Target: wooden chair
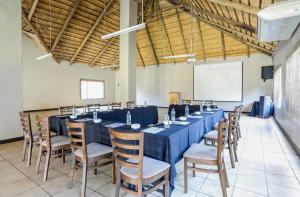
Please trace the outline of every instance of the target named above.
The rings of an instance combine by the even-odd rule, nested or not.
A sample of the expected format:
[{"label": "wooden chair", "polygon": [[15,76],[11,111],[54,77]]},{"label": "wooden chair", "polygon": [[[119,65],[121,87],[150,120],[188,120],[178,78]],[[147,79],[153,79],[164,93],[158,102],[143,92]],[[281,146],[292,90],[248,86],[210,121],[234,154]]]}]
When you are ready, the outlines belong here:
[{"label": "wooden chair", "polygon": [[26,113],[20,112],[19,115],[24,137],[23,155],[22,160],[25,161],[26,153],[28,154],[28,160],[27,165],[30,166],[31,164],[32,150],[33,146],[38,146],[39,144],[39,137],[37,133],[34,134],[32,131],[31,121],[30,117],[30,113]]},{"label": "wooden chair", "polygon": [[182,100],[182,105],[190,105],[191,104],[191,100]]},{"label": "wooden chair", "polygon": [[65,150],[69,149],[70,147],[70,139],[69,137],[61,136],[52,136],[51,134],[49,122],[49,117],[40,117],[36,116],[36,122],[38,130],[39,135],[40,147],[39,153],[37,161],[36,172],[37,173],[39,172],[40,162],[43,155],[46,155],[45,169],[44,172],[43,180],[46,181],[48,177],[48,173],[49,169],[50,161],[51,156],[60,156],[62,157],[62,161],[64,164],[65,160]]},{"label": "wooden chair", "polygon": [[62,115],[69,115],[73,113],[73,108],[74,110],[76,106],[60,106],[59,109],[59,113]]},{"label": "wooden chair", "polygon": [[[208,173],[218,173],[219,175],[223,197],[227,196],[226,188],[230,187],[229,186],[225,164],[223,156],[223,150],[227,140],[227,127],[228,129],[227,121],[220,121],[218,127],[218,142],[217,147],[212,146],[208,146],[202,143],[198,144],[192,144],[190,148],[184,153],[184,192],[187,193],[187,186],[188,182],[187,177],[187,170],[193,170],[193,176],[195,176],[197,171]],[[217,169],[212,169],[196,167],[196,164],[200,164],[210,166],[217,166]],[[189,166],[188,163],[192,163],[192,166]]]},{"label": "wooden chair", "polygon": [[[71,188],[73,183],[73,178],[75,169],[82,167],[83,173],[82,179],[82,183],[81,196],[84,197],[86,192],[87,170],[89,166],[94,169],[94,174],[97,174],[97,168],[112,163],[112,148],[108,146],[96,143],[87,144],[86,139],[86,134],[85,127],[84,123],[72,123],[66,120],[67,130],[68,128],[68,133],[71,139],[71,147],[74,157],[73,164],[73,168],[71,172],[69,187]],[[114,166],[113,169],[113,183],[115,178],[114,171]]]},{"label": "wooden chair", "polygon": [[130,109],[133,108],[134,108],[135,102],[133,101],[130,101],[126,102],[126,107]]},{"label": "wooden chair", "polygon": [[136,195],[139,197],[145,196],[155,191],[161,187],[163,187],[165,197],[169,197],[169,170],[170,166],[168,163],[154,159],[144,156],[144,132],[132,132],[118,131],[114,129],[110,128],[110,134],[113,150],[113,154],[116,167],[117,177],[117,181],[115,197],[119,196],[120,192],[120,188],[125,191],[132,194]]},{"label": "wooden chair", "polygon": [[120,109],[121,107],[121,102],[116,102],[111,104],[113,110],[114,109]]},{"label": "wooden chair", "polygon": [[241,138],[241,134],[240,123],[240,119],[242,111],[242,107],[244,106],[240,105],[236,107],[235,108],[234,112],[238,114],[237,129],[237,134],[239,136],[237,136],[239,140]]},{"label": "wooden chair", "polygon": [[[227,141],[228,147],[231,163],[232,168],[235,168],[235,162],[239,161],[238,160],[237,153],[237,132],[236,128],[238,115],[237,113],[229,113],[228,117],[229,121],[228,130],[228,134]],[[210,145],[215,146],[218,140],[218,126],[214,126],[214,130],[213,130],[209,132],[204,135],[204,142],[206,145]],[[210,143],[210,144],[208,143],[209,141]]]}]

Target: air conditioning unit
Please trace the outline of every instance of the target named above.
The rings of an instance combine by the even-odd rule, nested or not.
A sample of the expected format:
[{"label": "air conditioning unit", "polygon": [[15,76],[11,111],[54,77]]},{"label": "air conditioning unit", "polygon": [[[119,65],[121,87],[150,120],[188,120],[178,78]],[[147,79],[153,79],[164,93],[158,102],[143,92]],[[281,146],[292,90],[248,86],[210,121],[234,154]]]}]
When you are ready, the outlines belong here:
[{"label": "air conditioning unit", "polygon": [[257,13],[258,21],[258,39],[265,42],[278,41],[282,40],[286,40],[290,38],[297,27],[300,21],[300,0],[288,0],[290,1],[285,1],[274,4],[266,8],[261,10]]}]

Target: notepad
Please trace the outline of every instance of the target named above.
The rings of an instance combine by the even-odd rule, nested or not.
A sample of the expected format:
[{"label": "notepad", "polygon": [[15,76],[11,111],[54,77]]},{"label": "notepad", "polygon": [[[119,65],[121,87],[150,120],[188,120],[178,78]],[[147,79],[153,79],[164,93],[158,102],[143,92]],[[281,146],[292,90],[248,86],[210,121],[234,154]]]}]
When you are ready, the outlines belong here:
[{"label": "notepad", "polygon": [[172,124],[179,125],[186,125],[190,123],[191,122],[183,121],[173,121]]},{"label": "notepad", "polygon": [[79,119],[73,121],[79,122],[82,122],[94,120],[90,118],[82,118],[84,119]]},{"label": "notepad", "polygon": [[154,127],[149,127],[151,128],[148,128],[144,130],[141,130],[146,133],[156,134],[166,129],[162,128]]},{"label": "notepad", "polygon": [[195,116],[190,115],[190,116],[187,117],[189,118],[193,118],[191,119],[195,118],[193,119],[199,119],[203,118],[203,116],[193,115]]},{"label": "notepad", "polygon": [[105,127],[115,128],[126,125],[123,123],[113,123],[111,124],[105,125]]}]

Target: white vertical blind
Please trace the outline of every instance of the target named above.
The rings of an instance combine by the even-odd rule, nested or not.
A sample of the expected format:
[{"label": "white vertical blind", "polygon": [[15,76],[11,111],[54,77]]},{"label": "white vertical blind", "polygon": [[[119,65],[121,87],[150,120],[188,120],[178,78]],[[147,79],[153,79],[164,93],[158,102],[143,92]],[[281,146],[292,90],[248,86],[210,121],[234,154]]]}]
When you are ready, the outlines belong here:
[{"label": "white vertical blind", "polygon": [[282,69],[280,66],[276,71],[274,75],[274,97],[275,105],[277,108],[281,108],[282,89]]},{"label": "white vertical blind", "polygon": [[86,80],[82,80],[80,81],[81,85],[81,99],[100,99],[104,98],[104,81]]},{"label": "white vertical blind", "polygon": [[288,114],[294,119],[298,121],[300,121],[300,73],[300,46],[291,56],[287,61],[286,69],[286,73],[285,94],[285,107]]}]

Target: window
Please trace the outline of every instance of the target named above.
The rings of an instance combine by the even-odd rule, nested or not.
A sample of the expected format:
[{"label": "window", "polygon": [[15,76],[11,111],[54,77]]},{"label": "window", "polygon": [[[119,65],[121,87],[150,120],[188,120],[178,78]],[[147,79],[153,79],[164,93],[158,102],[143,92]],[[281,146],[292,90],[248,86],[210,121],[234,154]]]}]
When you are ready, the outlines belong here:
[{"label": "window", "polygon": [[290,116],[292,118],[298,121],[300,121],[300,101],[299,103],[300,97],[300,50],[300,46],[288,59],[286,65],[286,72],[285,93],[285,107],[286,111]]},{"label": "window", "polygon": [[282,77],[281,66],[275,71],[274,78],[274,97],[275,105],[277,108],[281,108],[281,104],[282,90]]},{"label": "window", "polygon": [[104,97],[104,81],[90,80],[85,80],[81,79],[80,81],[81,91],[81,99],[103,99]]}]

